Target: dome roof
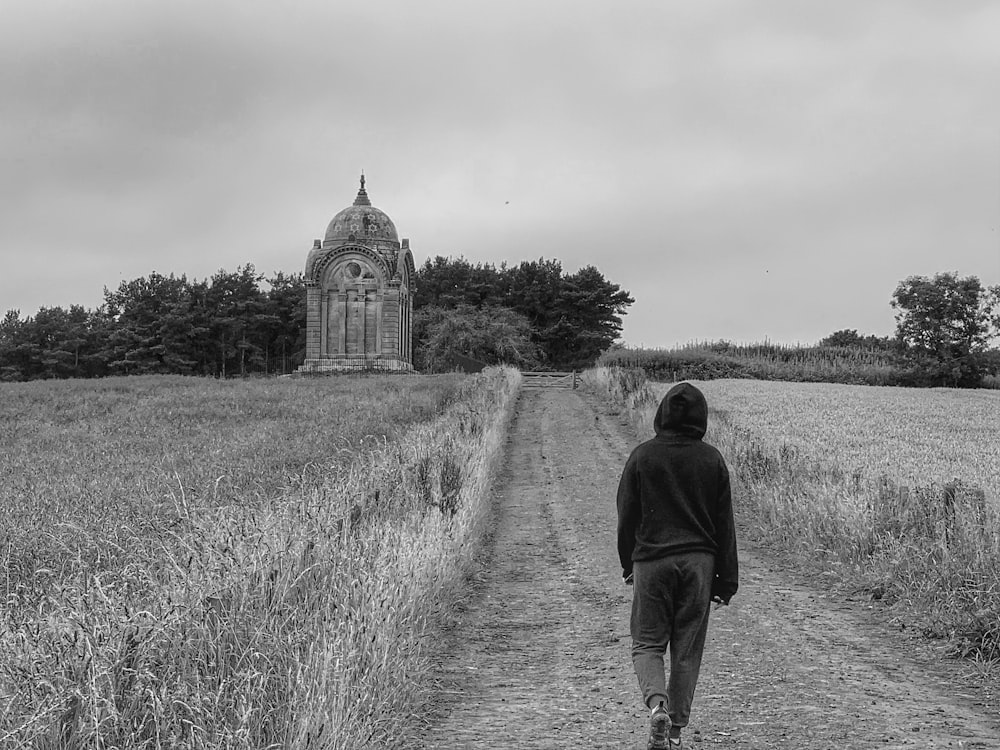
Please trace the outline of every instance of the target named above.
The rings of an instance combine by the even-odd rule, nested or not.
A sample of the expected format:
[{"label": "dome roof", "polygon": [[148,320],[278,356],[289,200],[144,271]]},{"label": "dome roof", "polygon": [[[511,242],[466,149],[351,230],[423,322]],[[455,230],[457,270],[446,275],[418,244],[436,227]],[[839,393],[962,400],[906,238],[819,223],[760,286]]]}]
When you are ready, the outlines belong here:
[{"label": "dome roof", "polygon": [[375,240],[387,240],[398,244],[398,235],[394,224],[387,214],[372,206],[365,189],[365,180],[362,174],[360,188],[353,205],[337,213],[329,223],[323,243],[324,247],[338,245],[353,241],[365,242]]}]

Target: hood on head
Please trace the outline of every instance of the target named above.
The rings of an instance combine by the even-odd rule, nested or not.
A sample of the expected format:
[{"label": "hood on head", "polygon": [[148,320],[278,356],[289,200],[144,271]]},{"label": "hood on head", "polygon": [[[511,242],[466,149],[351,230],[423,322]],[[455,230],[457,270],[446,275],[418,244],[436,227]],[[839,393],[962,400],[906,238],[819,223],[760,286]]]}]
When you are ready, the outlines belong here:
[{"label": "hood on head", "polygon": [[707,428],[707,402],[701,391],[689,383],[683,382],[672,387],[661,401],[654,419],[654,427],[657,435],[668,432],[680,434],[699,439],[705,435]]}]

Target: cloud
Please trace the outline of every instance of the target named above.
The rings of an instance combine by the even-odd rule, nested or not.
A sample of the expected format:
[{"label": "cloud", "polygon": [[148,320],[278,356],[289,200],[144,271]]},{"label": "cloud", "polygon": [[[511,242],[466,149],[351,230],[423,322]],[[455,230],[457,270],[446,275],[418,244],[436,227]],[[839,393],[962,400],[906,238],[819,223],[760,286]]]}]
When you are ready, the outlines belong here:
[{"label": "cloud", "polygon": [[297,270],[331,216],[353,200],[358,171],[365,169],[373,202],[390,214],[419,257],[463,254],[476,262],[558,257],[569,270],[592,263],[638,298],[626,321],[626,338],[652,345],[702,338],[810,340],[846,326],[886,334],[893,324],[887,301],[898,279],[954,268],[1000,284],[997,208],[1000,204],[1000,105],[990,86],[1000,60],[993,38],[1000,14],[996,4],[915,2],[809,4],[780,0],[760,2],[445,2],[296,3],[97,0],[93,2],[16,1],[0,32],[0,98],[10,104],[1,123],[0,307],[34,311],[39,305],[100,304],[100,288],[156,271],[202,277],[252,261],[263,272]]}]

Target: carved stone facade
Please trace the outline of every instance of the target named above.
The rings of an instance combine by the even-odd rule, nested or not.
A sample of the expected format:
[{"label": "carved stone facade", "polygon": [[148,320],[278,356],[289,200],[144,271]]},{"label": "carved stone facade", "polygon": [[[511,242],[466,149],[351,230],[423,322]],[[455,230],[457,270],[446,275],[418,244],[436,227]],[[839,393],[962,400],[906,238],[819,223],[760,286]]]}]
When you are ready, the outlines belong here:
[{"label": "carved stone facade", "polygon": [[336,214],[329,224],[323,241],[317,240],[307,258],[305,270],[307,297],[306,358],[300,373],[367,369],[412,371],[412,299],[415,265],[406,239],[399,241],[395,225],[385,213],[372,206],[365,189],[364,175],[354,204]]}]

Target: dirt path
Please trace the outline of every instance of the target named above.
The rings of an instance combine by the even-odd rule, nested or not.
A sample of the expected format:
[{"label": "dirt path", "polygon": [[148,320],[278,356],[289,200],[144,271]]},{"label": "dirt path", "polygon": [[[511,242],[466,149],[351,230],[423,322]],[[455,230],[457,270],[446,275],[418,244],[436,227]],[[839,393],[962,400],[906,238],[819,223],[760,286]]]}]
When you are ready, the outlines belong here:
[{"label": "dirt path", "polygon": [[[492,542],[477,588],[439,657],[440,700],[423,735],[406,747],[440,750],[493,747],[509,750],[576,748],[645,748],[646,724],[629,658],[628,615],[631,590],[623,586],[614,545],[614,493],[623,463],[635,441],[620,421],[595,399],[574,390],[526,390],[521,397],[496,490],[496,514]],[[1000,748],[1000,719],[986,712],[983,693],[961,679],[961,666],[936,662],[921,643],[892,632],[862,601],[845,600],[795,580],[760,554],[741,548],[741,589],[731,606],[713,611],[705,662],[685,745],[702,747],[805,750],[836,748]]]}]

